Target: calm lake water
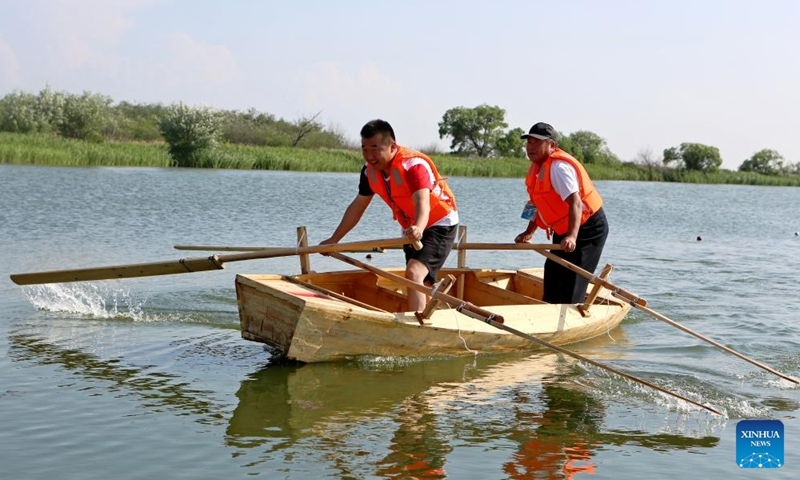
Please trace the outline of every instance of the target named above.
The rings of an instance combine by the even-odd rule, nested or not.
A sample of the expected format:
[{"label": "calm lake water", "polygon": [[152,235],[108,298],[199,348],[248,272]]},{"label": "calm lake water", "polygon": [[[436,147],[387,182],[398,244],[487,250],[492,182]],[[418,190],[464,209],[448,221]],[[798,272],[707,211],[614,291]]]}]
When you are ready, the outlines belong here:
[{"label": "calm lake water", "polygon": [[[760,478],[797,478],[800,473],[800,388],[635,309],[617,330],[571,350],[725,411],[721,418],[567,357],[546,353],[438,360],[368,359],[339,364],[271,365],[271,354],[261,345],[240,339],[233,281],[236,273],[299,273],[297,257],[229,263],[226,270],[183,275],[19,288],[7,274],[179,259],[201,253],[173,250],[179,244],[295,246],[297,226],[307,226],[312,245],[329,236],[357,189],[357,175],[130,168],[67,168],[0,165],[0,477],[5,479],[436,478],[470,479],[565,478],[620,479],[661,478],[754,478],[738,465],[736,426],[740,420],[780,420],[784,426],[784,467],[756,475]],[[598,181],[612,229],[602,261],[615,265],[610,281],[645,298],[653,310],[784,373],[800,378],[798,275],[800,262],[800,189]],[[450,179],[471,242],[509,242],[526,226],[520,215],[525,199],[524,180],[458,178]],[[387,207],[377,199],[347,241],[399,236]],[[467,265],[502,268],[541,265],[544,259],[535,252],[469,252]],[[312,267],[317,271],[351,268],[330,258],[313,256]],[[402,253],[392,250],[371,260],[378,266],[401,266]]]}]

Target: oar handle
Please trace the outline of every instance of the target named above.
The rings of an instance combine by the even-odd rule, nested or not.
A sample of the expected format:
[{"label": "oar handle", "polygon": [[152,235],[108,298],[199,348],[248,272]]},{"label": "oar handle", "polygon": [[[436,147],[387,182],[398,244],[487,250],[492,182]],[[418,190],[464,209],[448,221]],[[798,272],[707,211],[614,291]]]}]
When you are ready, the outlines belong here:
[{"label": "oar handle", "polygon": [[[252,246],[238,246],[216,245],[175,245],[172,247],[176,250],[199,251],[232,252],[274,251],[282,251],[286,250],[286,247]],[[346,250],[351,253],[385,253],[386,249],[385,247],[368,247],[366,248],[350,249]]]},{"label": "oar handle", "polygon": [[320,245],[304,247],[264,250],[240,253],[236,254],[226,254],[217,256],[218,260],[223,263],[238,261],[257,259],[263,259],[284,256],[319,253],[328,253],[346,251],[358,248],[368,248],[377,247],[398,246],[411,243],[409,239],[405,237],[400,238],[362,241]]},{"label": "oar handle", "polygon": [[[464,242],[462,243],[454,243],[452,249],[458,250],[563,250],[560,244],[511,243],[486,243]],[[281,251],[286,250],[286,247],[254,246],[205,245],[174,245],[173,248],[178,250],[229,252],[277,251]],[[353,253],[360,252],[374,252],[383,253],[386,248],[399,248],[399,246],[393,246],[391,247],[376,247],[352,248],[346,251]],[[421,244],[412,242],[412,246],[418,250],[417,246],[421,247]]]},{"label": "oar handle", "polygon": [[453,249],[460,250],[561,250],[564,248],[559,244],[525,243],[487,243],[466,242],[462,243],[457,243],[453,244]]}]

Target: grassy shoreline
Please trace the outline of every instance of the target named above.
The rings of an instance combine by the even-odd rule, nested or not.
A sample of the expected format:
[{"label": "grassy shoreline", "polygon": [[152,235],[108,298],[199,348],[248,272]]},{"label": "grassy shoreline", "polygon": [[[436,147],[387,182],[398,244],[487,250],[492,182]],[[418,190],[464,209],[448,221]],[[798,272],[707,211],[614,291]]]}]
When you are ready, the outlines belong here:
[{"label": "grassy shoreline", "polygon": [[[42,134],[20,134],[0,132],[0,163],[25,165],[171,167],[172,162],[164,142],[124,142],[110,141],[95,143]],[[208,163],[212,168],[330,172],[358,172],[364,164],[359,151],[340,149],[314,149],[283,147],[265,147],[223,143],[208,156]],[[800,186],[800,175],[769,176],[754,173],[723,170],[712,173],[678,170],[660,166],[625,163],[617,168],[591,164],[585,166],[594,180],[657,181],[691,183],[764,185],[773,186]],[[529,163],[527,159],[513,158],[482,159],[457,157],[445,154],[433,154],[432,157],[441,173],[446,176],[521,178],[525,176]]]}]

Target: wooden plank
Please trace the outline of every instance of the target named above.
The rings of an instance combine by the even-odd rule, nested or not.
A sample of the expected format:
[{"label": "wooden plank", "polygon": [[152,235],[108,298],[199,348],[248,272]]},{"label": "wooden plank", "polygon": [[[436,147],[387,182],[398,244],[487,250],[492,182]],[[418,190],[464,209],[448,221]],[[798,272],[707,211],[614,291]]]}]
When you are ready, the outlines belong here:
[{"label": "wooden plank", "polygon": [[458,250],[458,268],[466,268],[466,248],[458,248],[467,241],[467,227],[464,225],[459,225],[458,232],[457,242],[453,247]]},{"label": "wooden plank", "polygon": [[[429,319],[433,312],[442,303],[441,299],[435,297],[435,295],[430,300],[422,312],[414,312],[421,326],[425,324],[424,320]],[[455,277],[452,275],[448,275],[438,283],[434,288],[434,292],[441,292],[447,294],[455,281]]]},{"label": "wooden plank", "polygon": [[[308,240],[306,228],[307,227],[302,226],[297,227],[297,231],[298,247],[308,247]],[[311,271],[310,256],[308,253],[300,254],[300,261],[301,271],[304,275]]]},{"label": "wooden plank", "polygon": [[543,280],[542,278],[523,271],[517,271],[514,276],[513,281],[513,290],[516,292],[531,298],[538,299],[543,297]]},{"label": "wooden plank", "polygon": [[285,280],[303,287],[312,290],[322,293],[331,297],[369,310],[378,311],[388,313],[386,311],[371,305],[337,293],[320,286],[305,282],[293,277],[284,277]]},{"label": "wooden plank", "polygon": [[[595,283],[589,295],[586,297],[585,302],[577,307],[580,312],[582,316],[586,317],[590,315],[589,309],[594,302],[598,295],[602,287],[601,283]],[[611,264],[606,264],[600,275],[600,279],[606,279],[614,268]]]},{"label": "wooden plank", "polygon": [[[456,297],[462,300],[464,297],[464,290],[465,278],[464,274],[461,274],[458,279]],[[460,248],[458,250],[458,268],[466,268],[466,249]],[[464,225],[459,226],[459,235],[458,242],[459,246],[467,240],[467,227]]]},{"label": "wooden plank", "polygon": [[466,286],[465,288],[466,296],[465,300],[477,305],[518,305],[541,304],[543,302],[509,290],[504,289],[481,282],[475,274],[466,276]]}]

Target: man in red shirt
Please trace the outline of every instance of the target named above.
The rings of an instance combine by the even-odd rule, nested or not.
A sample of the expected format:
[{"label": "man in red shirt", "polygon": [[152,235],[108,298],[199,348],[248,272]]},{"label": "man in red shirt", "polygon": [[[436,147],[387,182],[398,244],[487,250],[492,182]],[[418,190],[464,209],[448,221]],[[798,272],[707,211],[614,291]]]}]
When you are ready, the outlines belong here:
[{"label": "man in red shirt", "polygon": [[[431,159],[422,153],[400,146],[396,143],[394,131],[388,122],[378,119],[366,123],[361,131],[362,154],[366,163],[361,172],[358,194],[346,209],[340,222],[332,235],[320,244],[331,244],[339,242],[358,223],[376,193],[392,208],[394,216],[403,229],[403,235],[412,240],[420,240],[423,246],[421,250],[416,251],[409,245],[404,246],[406,261],[405,277],[418,283],[431,285],[435,282],[439,270],[446,260],[456,236],[458,217],[454,195],[438,172]],[[427,301],[425,294],[408,289],[409,311],[422,311]]]}]

